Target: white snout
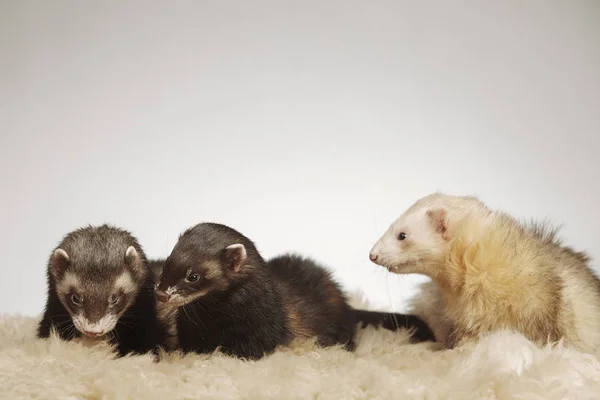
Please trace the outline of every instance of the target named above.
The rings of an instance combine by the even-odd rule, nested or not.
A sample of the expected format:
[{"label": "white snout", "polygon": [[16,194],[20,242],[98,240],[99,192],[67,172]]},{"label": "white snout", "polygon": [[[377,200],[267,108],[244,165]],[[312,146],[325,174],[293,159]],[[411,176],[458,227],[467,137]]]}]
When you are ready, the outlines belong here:
[{"label": "white snout", "polygon": [[369,258],[372,262],[376,263],[379,257],[379,248],[378,243],[374,245],[369,254]]},{"label": "white snout", "polygon": [[97,321],[92,323],[85,316],[81,315],[77,315],[72,318],[74,326],[82,333],[90,337],[99,337],[104,335],[114,329],[118,320],[118,316],[107,314]]}]

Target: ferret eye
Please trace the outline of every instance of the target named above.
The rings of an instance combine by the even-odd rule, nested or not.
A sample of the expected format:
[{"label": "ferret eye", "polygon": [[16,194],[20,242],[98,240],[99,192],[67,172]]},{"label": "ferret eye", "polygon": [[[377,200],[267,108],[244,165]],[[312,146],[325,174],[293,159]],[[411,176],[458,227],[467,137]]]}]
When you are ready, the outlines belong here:
[{"label": "ferret eye", "polygon": [[196,274],[191,274],[187,276],[186,279],[188,282],[193,283],[198,282],[199,278],[200,277]]},{"label": "ferret eye", "polygon": [[109,298],[109,304],[110,306],[114,306],[118,304],[120,300],[120,297],[115,295],[111,295]]},{"label": "ferret eye", "polygon": [[82,297],[76,294],[72,294],[70,298],[71,302],[75,305],[77,306],[81,306],[83,302],[83,301]]},{"label": "ferret eye", "polygon": [[398,240],[402,241],[406,239],[407,238],[407,234],[404,232],[400,232],[398,236]]}]

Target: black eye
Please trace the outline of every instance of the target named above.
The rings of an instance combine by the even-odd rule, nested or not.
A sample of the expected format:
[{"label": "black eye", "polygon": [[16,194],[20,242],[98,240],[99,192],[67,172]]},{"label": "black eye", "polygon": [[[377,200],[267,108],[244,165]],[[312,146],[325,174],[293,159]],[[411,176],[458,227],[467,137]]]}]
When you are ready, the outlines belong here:
[{"label": "black eye", "polygon": [[120,297],[116,295],[111,295],[109,298],[109,304],[110,306],[114,306],[118,304],[120,300]]},{"label": "black eye", "polygon": [[72,294],[70,300],[71,298],[71,301],[74,305],[79,306],[82,304],[83,300],[80,296],[76,294]]},{"label": "black eye", "polygon": [[186,279],[187,281],[193,283],[198,282],[199,278],[200,277],[196,274],[191,274],[186,277]]},{"label": "black eye", "polygon": [[406,239],[407,237],[406,233],[405,232],[401,232],[398,236],[398,240],[402,241]]}]

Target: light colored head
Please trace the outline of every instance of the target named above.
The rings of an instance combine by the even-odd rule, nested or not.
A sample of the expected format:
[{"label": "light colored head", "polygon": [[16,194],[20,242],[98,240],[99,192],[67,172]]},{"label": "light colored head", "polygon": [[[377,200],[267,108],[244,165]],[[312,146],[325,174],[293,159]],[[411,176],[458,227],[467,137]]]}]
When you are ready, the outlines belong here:
[{"label": "light colored head", "polygon": [[54,284],[57,296],[71,317],[74,327],[83,334],[90,337],[101,337],[114,329],[118,321],[135,300],[146,275],[145,257],[139,246],[127,245],[127,237],[124,232],[103,226],[99,228],[87,228],[69,236],[51,255],[49,263],[49,272]]},{"label": "light colored head", "polygon": [[435,277],[436,270],[449,248],[450,241],[455,224],[469,213],[486,208],[476,197],[447,195],[438,192],[427,196],[419,200],[394,221],[383,235],[376,243],[370,252],[370,261],[385,267],[391,272],[398,273],[419,273]]}]

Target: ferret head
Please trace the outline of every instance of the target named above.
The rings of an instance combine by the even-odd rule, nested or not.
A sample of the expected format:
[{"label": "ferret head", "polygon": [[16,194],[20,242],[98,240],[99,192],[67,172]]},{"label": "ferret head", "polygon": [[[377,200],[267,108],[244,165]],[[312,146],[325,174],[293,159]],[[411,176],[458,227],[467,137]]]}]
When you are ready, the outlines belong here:
[{"label": "ferret head", "polygon": [[212,223],[201,223],[183,233],[165,263],[159,282],[155,290],[155,294],[158,300],[175,306],[182,306],[204,296],[209,293],[227,290],[230,285],[238,279],[243,278],[247,270],[264,262],[251,241],[240,233],[226,226]]},{"label": "ferret head", "polygon": [[386,267],[390,272],[399,273],[419,273],[434,277],[443,258],[448,251],[453,232],[458,222],[469,213],[487,209],[477,198],[468,196],[453,196],[440,193],[434,193],[419,200],[393,222],[384,234],[376,243],[370,252],[370,260],[376,264]]},{"label": "ferret head", "polygon": [[127,232],[104,224],[103,226],[82,228],[67,235],[60,245],[51,254],[48,267],[50,280],[54,285],[57,296],[69,314],[76,329],[85,335],[91,337],[101,337],[114,329],[118,321],[135,299],[147,273],[145,255],[134,237]]}]

